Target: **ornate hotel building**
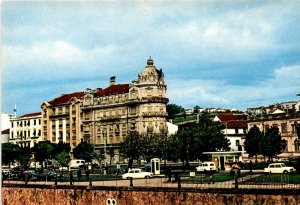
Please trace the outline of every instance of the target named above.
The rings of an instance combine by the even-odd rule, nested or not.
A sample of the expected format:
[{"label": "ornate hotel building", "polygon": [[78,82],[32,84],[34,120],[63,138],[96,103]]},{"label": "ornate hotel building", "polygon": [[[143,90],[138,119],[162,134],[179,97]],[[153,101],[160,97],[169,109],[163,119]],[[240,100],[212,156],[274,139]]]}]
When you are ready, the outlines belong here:
[{"label": "ornate hotel building", "polygon": [[167,133],[166,116],[167,118],[166,105],[169,101],[166,97],[166,85],[164,81],[164,75],[161,69],[159,71],[154,65],[153,59],[149,58],[146,66],[138,76],[138,78],[129,84],[116,84],[115,77],[110,77],[110,86],[104,89],[90,90],[91,89],[86,90],[83,99],[83,104],[81,108],[82,112],[83,136],[84,140],[91,142],[95,147],[97,149],[103,149],[105,146],[118,148],[120,144],[131,131],[135,131],[141,135],[158,134]]},{"label": "ornate hotel building", "polygon": [[146,66],[138,76],[138,78],[129,84],[116,84],[116,77],[110,77],[110,86],[104,89],[96,89],[94,90],[88,89],[84,92],[79,92],[62,95],[50,101],[44,102],[41,106],[42,114],[41,118],[42,124],[42,136],[43,140],[49,140],[53,143],[63,142],[70,143],[72,149],[83,140],[92,143],[96,149],[104,149],[104,146],[109,147],[119,148],[120,144],[131,131],[137,131],[140,135],[159,134],[167,134],[167,119],[166,104],[170,101],[166,97],[166,85],[164,81],[164,75],[161,69],[159,71],[154,65],[153,59],[149,58]]}]

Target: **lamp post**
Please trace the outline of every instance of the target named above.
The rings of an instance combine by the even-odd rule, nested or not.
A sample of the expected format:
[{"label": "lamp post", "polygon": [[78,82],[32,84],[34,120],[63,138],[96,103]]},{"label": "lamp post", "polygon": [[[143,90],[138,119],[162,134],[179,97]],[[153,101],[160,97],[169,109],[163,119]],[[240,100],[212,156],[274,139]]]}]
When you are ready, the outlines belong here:
[{"label": "lamp post", "polygon": [[107,139],[107,134],[105,130],[104,133],[104,175],[108,174],[106,172],[106,153]]}]

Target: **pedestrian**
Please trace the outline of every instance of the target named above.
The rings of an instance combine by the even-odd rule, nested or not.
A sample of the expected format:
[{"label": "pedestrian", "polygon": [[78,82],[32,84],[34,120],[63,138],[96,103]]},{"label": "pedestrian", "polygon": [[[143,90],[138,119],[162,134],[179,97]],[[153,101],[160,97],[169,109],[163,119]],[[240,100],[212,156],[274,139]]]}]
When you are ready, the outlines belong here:
[{"label": "pedestrian", "polygon": [[117,162],[116,169],[116,173],[117,175],[121,174],[121,167],[119,163],[120,162]]},{"label": "pedestrian", "polygon": [[250,159],[249,166],[250,172],[248,173],[252,174],[253,165],[251,160]]},{"label": "pedestrian", "polygon": [[86,180],[89,181],[89,180],[90,176],[89,178],[90,172],[88,168],[86,171]]},{"label": "pedestrian", "polygon": [[81,169],[78,169],[77,174],[78,181],[81,181],[82,176]]},{"label": "pedestrian", "polygon": [[70,173],[70,185],[74,184],[73,183],[74,178],[73,180],[73,174],[71,170]]},{"label": "pedestrian", "polygon": [[213,171],[210,167],[209,178],[209,184],[212,184],[210,183],[214,184],[213,173]]}]

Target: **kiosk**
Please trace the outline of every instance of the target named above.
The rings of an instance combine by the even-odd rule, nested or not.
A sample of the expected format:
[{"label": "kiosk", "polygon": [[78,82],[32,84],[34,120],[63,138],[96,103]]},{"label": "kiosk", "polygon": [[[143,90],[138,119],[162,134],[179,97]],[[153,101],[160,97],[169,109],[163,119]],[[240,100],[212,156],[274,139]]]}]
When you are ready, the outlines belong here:
[{"label": "kiosk", "polygon": [[151,161],[151,172],[155,175],[161,174],[160,173],[160,160],[157,158],[152,158]]}]

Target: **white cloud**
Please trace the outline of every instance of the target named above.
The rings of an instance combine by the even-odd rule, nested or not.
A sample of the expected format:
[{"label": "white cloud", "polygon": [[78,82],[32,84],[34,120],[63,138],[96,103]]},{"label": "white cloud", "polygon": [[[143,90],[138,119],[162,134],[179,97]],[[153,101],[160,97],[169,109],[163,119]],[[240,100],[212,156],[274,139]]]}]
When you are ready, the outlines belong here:
[{"label": "white cloud", "polygon": [[204,107],[218,106],[228,108],[234,105],[241,109],[245,109],[249,107],[272,104],[283,100],[293,100],[291,99],[284,99],[288,96],[294,97],[300,91],[300,65],[295,65],[293,66],[288,66],[279,68],[274,71],[273,78],[254,85],[232,85],[212,80],[196,80],[184,81],[180,79],[174,79],[168,82],[168,96],[173,103],[179,104],[185,107],[191,107],[197,105]]}]

